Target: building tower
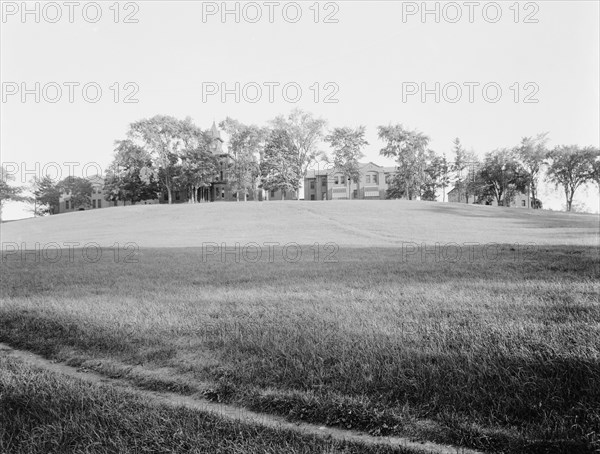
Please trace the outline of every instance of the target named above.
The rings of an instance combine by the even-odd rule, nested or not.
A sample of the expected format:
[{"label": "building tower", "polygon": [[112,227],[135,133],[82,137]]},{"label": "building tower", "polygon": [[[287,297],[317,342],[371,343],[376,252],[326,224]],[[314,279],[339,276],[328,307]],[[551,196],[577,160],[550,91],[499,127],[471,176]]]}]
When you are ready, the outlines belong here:
[{"label": "building tower", "polygon": [[211,152],[215,155],[220,155],[224,154],[223,149],[223,140],[221,137],[219,129],[217,127],[215,122],[213,120],[213,124],[210,133],[212,140],[210,147],[211,147]]}]

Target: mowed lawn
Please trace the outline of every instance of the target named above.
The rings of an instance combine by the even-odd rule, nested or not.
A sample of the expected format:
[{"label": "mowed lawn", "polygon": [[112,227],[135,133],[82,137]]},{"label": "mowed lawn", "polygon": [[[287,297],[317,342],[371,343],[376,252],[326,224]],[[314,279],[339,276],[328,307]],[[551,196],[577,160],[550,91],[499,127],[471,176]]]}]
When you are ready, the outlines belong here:
[{"label": "mowed lawn", "polygon": [[[0,341],[130,380],[138,386],[204,396],[295,419],[362,430],[381,435],[396,434],[495,452],[592,452],[600,447],[600,302],[597,216],[431,203],[385,201],[377,202],[343,201],[121,207],[2,224],[3,257],[0,312]],[[55,256],[32,253],[21,255],[13,246],[24,243],[33,248],[37,244],[73,242],[85,247],[93,242],[104,248],[97,257],[95,248]],[[115,253],[114,243],[137,243],[130,250]]]}]

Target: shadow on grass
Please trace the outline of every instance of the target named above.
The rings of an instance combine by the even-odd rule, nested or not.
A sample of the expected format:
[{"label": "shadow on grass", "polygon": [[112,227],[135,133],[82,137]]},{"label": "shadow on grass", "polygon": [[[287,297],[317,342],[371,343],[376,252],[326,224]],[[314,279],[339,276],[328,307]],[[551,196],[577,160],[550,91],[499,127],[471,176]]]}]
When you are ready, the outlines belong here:
[{"label": "shadow on grass", "polygon": [[[480,246],[471,260],[467,254],[458,261],[445,260],[443,255],[389,248],[343,248],[338,251],[335,262],[316,261],[312,251],[299,261],[286,260],[278,249],[274,261],[238,262],[198,249],[170,249],[142,250],[139,263],[125,264],[105,260],[89,265],[9,262],[1,293],[12,301],[0,309],[0,341],[52,357],[73,349],[90,357],[107,356],[135,364],[178,367],[178,354],[207,348],[221,360],[217,367],[193,366],[200,377],[216,384],[206,397],[243,404],[255,410],[277,413],[296,419],[368,431],[377,435],[397,434],[498,452],[593,452],[600,433],[600,367],[597,360],[600,347],[596,331],[600,318],[597,302],[598,258],[595,248],[548,247],[519,251],[512,245],[498,245],[498,255],[487,255]],[[140,293],[186,298],[190,295],[218,296],[226,303],[233,293],[235,301],[212,309],[213,323],[209,329],[201,325],[192,330],[150,331],[144,319],[131,333],[103,321],[102,312],[56,316],[51,310],[19,307],[30,295],[70,299],[93,294],[109,302]],[[356,303],[356,311],[370,303],[372,312],[412,310],[416,318],[414,332],[408,337],[336,324],[334,303]],[[282,309],[246,308],[239,295],[260,291],[259,296],[281,301]],[[40,287],[19,288],[20,272],[44,275]],[[460,296],[445,299],[440,288]],[[488,304],[501,301],[503,313]],[[435,422],[431,428],[418,423],[425,419]],[[383,314],[384,319],[399,315],[391,312]],[[382,298],[388,305],[375,308]],[[516,321],[522,324],[503,332]]]}]

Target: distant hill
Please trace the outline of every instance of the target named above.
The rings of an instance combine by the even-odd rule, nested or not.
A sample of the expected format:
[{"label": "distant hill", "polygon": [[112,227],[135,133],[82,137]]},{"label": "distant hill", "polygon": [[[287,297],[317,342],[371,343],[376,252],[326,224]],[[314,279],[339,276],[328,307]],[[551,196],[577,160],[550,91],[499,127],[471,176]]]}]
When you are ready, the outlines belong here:
[{"label": "distant hill", "polygon": [[105,248],[116,243],[134,242],[141,247],[196,247],[208,242],[232,244],[254,242],[262,245],[267,242],[308,244],[332,242],[348,246],[381,246],[400,247],[403,241],[432,244],[436,242],[519,243],[531,242],[547,245],[598,245],[599,231],[598,216],[534,210],[415,201],[356,201],[293,202],[237,202],[207,204],[145,205],[99,209],[4,223],[1,227],[2,243],[26,243],[28,249],[36,244],[76,242],[82,244],[94,242]]}]

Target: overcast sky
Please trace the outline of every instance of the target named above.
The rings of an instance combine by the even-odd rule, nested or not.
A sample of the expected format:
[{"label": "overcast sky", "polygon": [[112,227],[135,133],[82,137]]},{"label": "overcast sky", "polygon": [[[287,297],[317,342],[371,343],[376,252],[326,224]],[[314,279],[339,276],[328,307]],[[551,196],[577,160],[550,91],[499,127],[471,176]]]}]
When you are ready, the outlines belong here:
[{"label": "overcast sky", "polygon": [[[298,106],[328,120],[330,127],[366,125],[369,143],[365,160],[385,165],[394,164],[378,155],[383,145],[377,138],[376,126],[398,122],[431,136],[431,149],[450,154],[455,136],[480,156],[496,148],[516,145],[522,137],[549,131],[552,146],[559,144],[599,145],[599,41],[599,2],[550,1],[534,2],[479,2],[471,8],[463,2],[426,2],[430,13],[422,17],[421,2],[286,2],[226,3],[231,12],[222,17],[222,2],[143,2],[120,3],[118,11],[108,2],[97,6],[83,1],[70,12],[68,5],[28,2],[31,13],[22,16],[21,2],[3,2],[1,30],[1,77],[3,85],[0,127],[2,162],[26,163],[32,177],[38,162],[40,172],[48,163],[57,162],[67,176],[69,162],[81,163],[75,174],[79,176],[84,163],[94,162],[104,168],[111,160],[114,140],[123,138],[131,121],[160,114],[191,118],[204,129],[228,116],[259,125]],[[582,191],[577,199],[598,211],[597,188]],[[558,209],[565,202],[546,193],[545,205]],[[23,217],[9,207],[5,217]],[[220,91],[223,87],[232,90],[223,101]],[[35,98],[35,83],[40,82],[39,103]],[[240,83],[238,103],[235,98],[235,83]],[[22,88],[33,90],[22,101]],[[421,89],[431,90],[422,100]],[[68,99],[71,81],[73,103]]]}]

